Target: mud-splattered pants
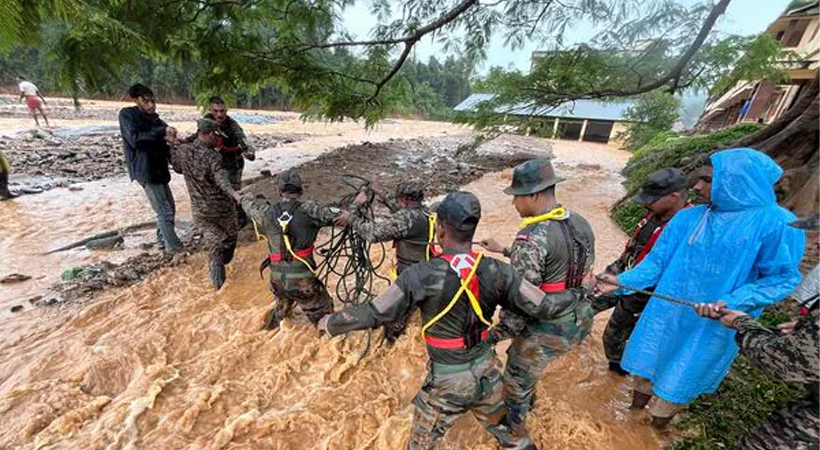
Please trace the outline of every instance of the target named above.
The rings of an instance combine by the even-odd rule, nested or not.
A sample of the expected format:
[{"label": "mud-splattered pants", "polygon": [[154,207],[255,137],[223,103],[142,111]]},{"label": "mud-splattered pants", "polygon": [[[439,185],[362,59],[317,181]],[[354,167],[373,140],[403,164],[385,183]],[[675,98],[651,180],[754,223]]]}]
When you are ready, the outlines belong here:
[{"label": "mud-splattered pants", "polygon": [[806,399],[789,405],[775,412],[762,423],[743,436],[735,447],[735,450],[815,450],[820,448],[820,435],[818,431],[820,427],[820,418],[818,414],[818,406],[816,400]]},{"label": "mud-splattered pants", "polygon": [[613,363],[620,363],[627,343],[637,323],[639,316],[643,311],[649,299],[647,295],[640,294],[619,296],[613,312],[607,324],[602,337],[604,350],[608,360]]},{"label": "mud-splattered pants", "polygon": [[514,437],[507,427],[500,424],[505,414],[505,409],[502,397],[503,391],[500,381],[500,364],[493,351],[488,351],[485,355],[467,364],[451,365],[428,363],[428,373],[420,390],[414,398],[415,410],[408,450],[424,450],[433,449],[438,442],[463,414],[471,411],[484,428],[494,436],[503,449],[534,449],[528,435]]},{"label": "mud-splattered pants", "polygon": [[197,226],[202,233],[205,245],[209,248],[209,275],[215,289],[220,289],[225,280],[225,264],[229,264],[234,255],[237,242],[237,228],[236,217],[232,210],[230,216],[218,217],[204,217],[195,215],[194,219]]},{"label": "mud-splattered pants", "polygon": [[310,322],[316,325],[322,317],[333,312],[333,302],[324,285],[320,280],[314,277],[296,278],[283,278],[273,271],[269,285],[276,298],[272,313],[277,322],[290,315],[294,306],[298,305]]},{"label": "mud-splattered pants", "polygon": [[529,411],[533,408],[536,384],[549,362],[582,342],[590,333],[593,321],[593,311],[586,301],[572,313],[552,321],[543,321],[527,325],[522,335],[514,338],[507,352],[508,360],[503,376],[505,403],[507,407],[507,422],[517,434],[526,434],[525,421]]}]

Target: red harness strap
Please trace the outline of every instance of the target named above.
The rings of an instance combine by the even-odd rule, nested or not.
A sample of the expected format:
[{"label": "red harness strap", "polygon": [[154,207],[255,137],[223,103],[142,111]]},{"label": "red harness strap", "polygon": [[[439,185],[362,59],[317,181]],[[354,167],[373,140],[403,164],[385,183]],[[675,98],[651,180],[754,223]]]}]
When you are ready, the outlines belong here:
[{"label": "red harness strap", "polygon": [[[300,258],[306,258],[312,255],[314,251],[313,247],[294,251],[294,254]],[[268,256],[271,262],[277,263],[283,261],[283,254],[279,253],[273,253]]]},{"label": "red harness strap", "polygon": [[[436,255],[449,263],[452,269],[454,269],[462,280],[466,279],[469,275],[473,265],[476,261],[477,255],[474,251],[467,255],[455,255],[447,253]],[[427,344],[435,348],[452,350],[455,349],[464,349],[468,347],[464,337],[452,338],[441,338],[425,333],[424,337]],[[479,298],[479,279],[474,275],[467,284],[467,288],[471,291],[475,298]],[[486,329],[481,332],[481,341],[488,339],[490,330]],[[431,254],[434,249],[431,243]]]},{"label": "red harness strap", "polygon": [[[441,349],[466,349],[466,343],[464,337],[456,338],[449,338],[451,339],[434,337],[428,333],[425,333],[425,340],[427,344],[433,347]],[[489,329],[481,331],[481,341],[488,339],[489,335]]]},{"label": "red harness strap", "polygon": [[563,291],[566,289],[566,281],[559,281],[551,283],[547,282],[540,283],[539,289],[546,293],[555,293]]}]

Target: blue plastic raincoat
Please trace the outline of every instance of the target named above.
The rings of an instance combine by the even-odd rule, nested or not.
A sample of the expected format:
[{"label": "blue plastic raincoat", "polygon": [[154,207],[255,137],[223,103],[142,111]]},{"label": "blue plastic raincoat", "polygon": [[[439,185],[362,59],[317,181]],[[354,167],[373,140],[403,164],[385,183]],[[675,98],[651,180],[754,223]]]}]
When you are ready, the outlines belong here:
[{"label": "blue plastic raincoat", "polygon": [[[710,156],[714,170],[710,206],[701,205],[680,211],[672,219],[647,257],[633,269],[618,276],[619,283],[638,288],[656,287],[656,292],[695,302],[725,301],[730,309],[743,311],[757,317],[764,306],[778,302],[792,292],[801,280],[798,265],[804,250],[804,233],[786,225],[795,219],[794,215],[777,205],[773,187],[783,171],[771,158],[759,151],[744,148],[722,151]],[[643,312],[626,348],[622,366],[629,372],[652,381],[654,394],[670,402],[680,404],[689,403],[701,394],[714,392],[726,375],[738,350],[733,338],[735,333],[717,321],[699,317],[691,307],[652,298]]]}]

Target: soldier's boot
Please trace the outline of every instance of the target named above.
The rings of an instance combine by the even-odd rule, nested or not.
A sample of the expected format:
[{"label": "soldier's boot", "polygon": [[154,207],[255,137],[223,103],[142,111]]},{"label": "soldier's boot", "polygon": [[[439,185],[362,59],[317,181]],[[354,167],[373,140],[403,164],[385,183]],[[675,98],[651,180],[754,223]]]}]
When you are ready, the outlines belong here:
[{"label": "soldier's boot", "polygon": [[652,395],[643,393],[633,389],[633,397],[631,405],[630,404],[629,409],[636,410],[644,409],[652,397]]},{"label": "soldier's boot", "polygon": [[267,315],[266,323],[263,330],[271,331],[279,328],[282,317],[280,317],[280,313],[275,306]]},{"label": "soldier's boot", "polygon": [[667,427],[674,417],[675,416],[667,417],[660,417],[652,416],[651,425],[654,428],[658,430],[663,430]]},{"label": "soldier's boot", "polygon": [[215,290],[219,290],[225,282],[226,275],[225,268],[224,264],[222,264],[221,260],[211,260],[209,264],[209,275],[215,289]]},{"label": "soldier's boot", "polygon": [[8,188],[8,181],[9,173],[4,171],[5,172],[0,172],[0,199],[4,200],[14,198],[18,196],[18,195],[11,192]]}]

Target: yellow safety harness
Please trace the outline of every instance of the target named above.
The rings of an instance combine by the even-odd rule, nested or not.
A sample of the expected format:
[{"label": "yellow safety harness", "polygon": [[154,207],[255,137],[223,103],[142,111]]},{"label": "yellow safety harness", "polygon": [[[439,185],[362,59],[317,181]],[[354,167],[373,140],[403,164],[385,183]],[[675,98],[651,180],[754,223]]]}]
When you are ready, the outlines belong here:
[{"label": "yellow safety harness", "polygon": [[277,220],[280,227],[282,231],[282,236],[287,250],[294,259],[299,261],[305,265],[311,273],[316,274],[315,270],[310,263],[296,254],[293,250],[291,245],[290,240],[287,234],[287,229],[289,224],[293,217],[288,211],[283,211]]},{"label": "yellow safety harness", "polygon": [[469,283],[475,275],[477,269],[482,258],[483,254],[478,252],[473,265],[467,277],[463,279],[460,278],[461,286],[447,306],[439,313],[427,322],[421,329],[421,333],[423,336],[427,329],[433,325],[448,313],[454,306],[461,297],[461,293],[466,293],[473,310],[481,321],[488,326],[493,325],[484,317],[478,300],[468,286]]},{"label": "yellow safety harness", "polygon": [[561,219],[565,217],[567,213],[566,209],[562,206],[558,206],[547,213],[536,216],[524,218],[520,225],[520,229],[523,229],[530,225],[541,222],[549,220],[554,220]]},{"label": "yellow safety harness", "polygon": [[[436,213],[430,213],[428,217],[428,236],[427,245],[425,251],[425,255],[426,261],[430,261],[431,257],[431,247],[434,241],[435,237],[435,228],[437,220],[437,216]],[[389,276],[391,280],[395,280],[398,276],[397,270],[397,266],[393,266],[390,270]]]}]

